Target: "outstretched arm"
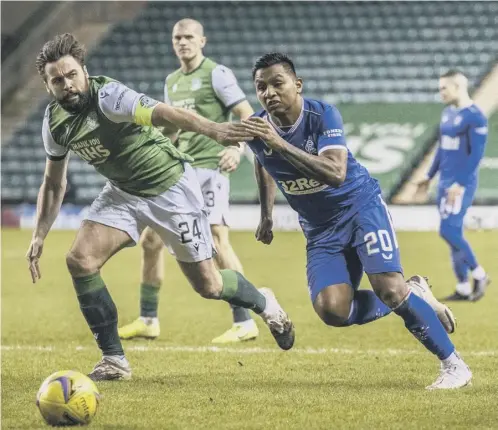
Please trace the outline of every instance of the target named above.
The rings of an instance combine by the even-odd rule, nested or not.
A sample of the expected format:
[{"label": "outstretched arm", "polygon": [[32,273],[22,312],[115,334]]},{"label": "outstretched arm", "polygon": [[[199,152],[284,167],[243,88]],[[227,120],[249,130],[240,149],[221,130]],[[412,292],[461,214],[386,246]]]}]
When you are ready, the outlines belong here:
[{"label": "outstretched arm", "polygon": [[239,125],[227,123],[215,123],[187,109],[177,108],[161,103],[135,91],[118,82],[113,81],[106,84],[99,90],[99,106],[102,112],[110,121],[118,123],[127,122],[135,123],[140,125],[173,128],[189,131],[205,135],[225,145],[238,145],[238,142],[253,139]]},{"label": "outstretched arm", "polygon": [[[157,126],[164,127],[168,129],[174,128],[197,133],[205,135],[214,140],[218,140],[223,132],[223,124],[219,124],[209,120],[187,109],[173,107],[166,104],[158,102],[151,110],[150,115],[150,121],[152,125]],[[147,125],[148,119],[146,119],[144,114],[145,121],[143,125]]]}]

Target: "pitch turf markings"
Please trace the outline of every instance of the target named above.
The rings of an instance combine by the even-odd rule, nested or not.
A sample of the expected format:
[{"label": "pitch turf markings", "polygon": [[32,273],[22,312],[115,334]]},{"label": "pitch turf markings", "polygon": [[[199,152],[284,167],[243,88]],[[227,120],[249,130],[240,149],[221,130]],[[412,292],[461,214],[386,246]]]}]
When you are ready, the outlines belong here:
[{"label": "pitch turf markings", "polygon": [[[284,353],[277,348],[264,348],[260,347],[244,348],[223,347],[209,346],[149,346],[131,345],[124,348],[128,352],[136,352],[193,353],[217,353],[240,354],[253,354]],[[285,353],[289,354],[320,355],[326,354],[359,355],[370,355],[393,356],[421,354],[426,354],[426,350],[384,349],[368,349],[364,350],[358,349],[336,348],[295,348]],[[37,351],[41,352],[64,351],[75,351],[94,350],[95,346],[73,346],[61,347],[50,345],[2,345],[1,350],[6,352],[9,351]],[[462,355],[467,356],[498,356],[498,350],[485,350],[481,351],[461,351]]]}]

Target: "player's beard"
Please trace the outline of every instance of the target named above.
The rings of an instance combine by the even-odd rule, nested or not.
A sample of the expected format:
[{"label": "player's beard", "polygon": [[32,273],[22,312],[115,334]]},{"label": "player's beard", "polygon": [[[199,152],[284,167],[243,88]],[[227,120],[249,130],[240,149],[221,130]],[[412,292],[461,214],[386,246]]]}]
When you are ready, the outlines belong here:
[{"label": "player's beard", "polygon": [[[76,114],[80,113],[85,110],[89,104],[90,100],[89,90],[85,92],[73,92],[66,95],[61,99],[57,100],[63,109],[72,114]],[[76,98],[71,98],[75,95],[79,96]]]}]

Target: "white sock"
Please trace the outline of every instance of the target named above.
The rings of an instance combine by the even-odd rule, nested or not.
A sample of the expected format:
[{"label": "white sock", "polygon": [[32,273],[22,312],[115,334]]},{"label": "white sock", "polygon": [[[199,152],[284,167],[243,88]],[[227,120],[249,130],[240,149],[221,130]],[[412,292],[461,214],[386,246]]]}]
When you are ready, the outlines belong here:
[{"label": "white sock", "polygon": [[233,325],[234,327],[237,326],[241,327],[247,330],[254,328],[255,322],[252,318],[248,320],[234,323]]},{"label": "white sock", "polygon": [[468,282],[457,283],[456,288],[457,293],[458,293],[463,296],[468,296],[470,295],[472,291],[472,286],[471,288],[470,282],[466,281]]},{"label": "white sock", "polygon": [[158,318],[156,317],[144,317],[140,316],[140,318],[146,325],[150,325],[153,324],[158,323]]},{"label": "white sock", "polygon": [[484,279],[486,277],[486,273],[482,266],[478,265],[473,271],[472,269],[472,276],[474,279],[479,281]]},{"label": "white sock", "polygon": [[278,306],[274,297],[270,294],[262,294],[265,296],[266,300],[266,305],[264,311],[259,315],[264,319],[274,316],[278,309]]},{"label": "white sock", "polygon": [[128,362],[125,356],[126,355],[103,355],[103,357],[107,357],[124,362],[128,364]]},{"label": "white sock", "polygon": [[445,365],[447,365],[454,364],[460,361],[461,359],[455,350],[449,357],[440,361]]}]

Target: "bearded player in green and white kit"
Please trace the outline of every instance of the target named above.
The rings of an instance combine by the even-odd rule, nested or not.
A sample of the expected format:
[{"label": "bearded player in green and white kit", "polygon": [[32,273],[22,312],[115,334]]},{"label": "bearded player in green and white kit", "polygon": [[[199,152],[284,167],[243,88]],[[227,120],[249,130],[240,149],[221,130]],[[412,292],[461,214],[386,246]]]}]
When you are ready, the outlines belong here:
[{"label": "bearded player in green and white kit", "polygon": [[30,246],[26,255],[33,282],[41,277],[39,262],[45,239],[58,214],[65,193],[68,153],[71,149],[109,180],[92,205],[78,232],[66,259],[81,310],[103,355],[89,375],[94,380],[130,379],[132,373],[119,339],[117,309],[100,274],[103,264],[122,248],[137,243],[142,232],[147,226],[153,228],[174,252],[181,268],[195,290],[204,298],[224,300],[231,304],[251,309],[262,317],[281,348],[290,350],[294,341],[294,327],[269,289],[257,289],[239,273],[233,270],[217,270],[212,260],[213,243],[200,186],[192,167],[188,163],[192,158],[180,152],[155,127],[174,127],[202,134],[227,145],[250,139],[239,124],[212,122],[188,110],[169,106],[151,99],[112,79],[102,76],[90,77],[85,66],[85,50],[70,33],[57,36],[44,45],[36,60],[37,69],[54,100],[47,107],[43,123],[42,135],[47,157],[44,179],[38,198],[36,222]]},{"label": "bearded player in green and white kit", "polygon": [[[172,34],[173,47],[182,67],[166,77],[164,92],[164,102],[170,105],[195,111],[204,117],[218,123],[229,121],[231,113],[243,120],[250,117],[253,111],[231,70],[203,56],[202,50],[206,43],[202,24],[192,19],[182,19],[175,24]],[[186,130],[168,130],[164,133],[175,136],[179,150],[193,157],[192,165],[200,183],[216,250],[215,261],[218,269],[231,269],[242,273],[242,266],[229,241],[229,173],[235,170],[239,164],[243,148],[233,146],[225,148],[210,138],[200,134]],[[159,235],[148,227],[141,236],[142,256],[142,276],[140,290],[140,315],[138,319],[120,328],[118,332],[121,339],[130,339],[140,337],[151,339],[156,338],[160,333],[160,327],[157,315],[160,289],[164,275],[163,243]],[[258,335],[258,329],[248,310],[242,307],[232,305],[233,327],[211,341],[215,343],[230,343],[255,339]]]}]

